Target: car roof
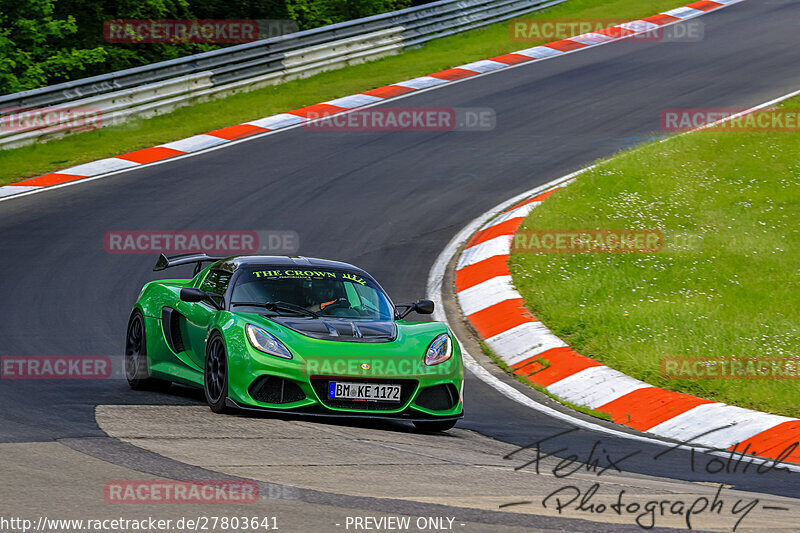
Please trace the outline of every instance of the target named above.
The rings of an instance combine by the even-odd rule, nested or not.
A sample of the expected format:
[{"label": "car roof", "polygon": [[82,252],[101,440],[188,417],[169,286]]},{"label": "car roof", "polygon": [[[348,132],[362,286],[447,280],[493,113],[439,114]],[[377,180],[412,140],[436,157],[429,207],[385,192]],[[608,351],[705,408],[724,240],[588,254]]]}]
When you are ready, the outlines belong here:
[{"label": "car roof", "polygon": [[256,255],[245,255],[241,256],[234,256],[226,258],[215,264],[213,268],[231,271],[232,272],[242,267],[247,267],[251,266],[260,267],[287,267],[310,268],[323,268],[344,270],[354,272],[371,277],[366,271],[348,263],[316,258],[310,258],[302,256],[278,256]]}]

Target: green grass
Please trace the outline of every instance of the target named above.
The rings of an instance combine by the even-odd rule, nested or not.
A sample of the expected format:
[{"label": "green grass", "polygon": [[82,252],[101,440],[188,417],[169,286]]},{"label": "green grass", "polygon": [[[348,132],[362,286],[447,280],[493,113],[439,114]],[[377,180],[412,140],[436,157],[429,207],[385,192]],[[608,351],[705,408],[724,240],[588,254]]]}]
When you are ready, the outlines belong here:
[{"label": "green grass", "polygon": [[[77,134],[49,142],[0,151],[0,185],[6,184],[101,158],[113,156],[283,112],[334,98],[352,94],[470,62],[530,47],[542,43],[511,41],[507,22],[433,41],[421,48],[371,62],[225,98],[181,108],[171,113],[145,120],[132,121],[120,126]],[[598,19],[607,18],[637,19],[682,5],[681,0],[569,0],[557,6],[525,17]]]},{"label": "green grass", "polygon": [[[524,221],[522,229],[597,228],[661,229],[667,246],[656,254],[511,254],[510,267],[515,284],[533,314],[578,352],[654,385],[736,405],[796,417],[800,416],[800,382],[793,380],[667,380],[660,375],[660,360],[670,356],[723,357],[783,357],[800,363],[800,150],[800,133],[705,131],[652,143],[618,154],[547,200]],[[785,107],[800,108],[800,98],[784,103]]]}]

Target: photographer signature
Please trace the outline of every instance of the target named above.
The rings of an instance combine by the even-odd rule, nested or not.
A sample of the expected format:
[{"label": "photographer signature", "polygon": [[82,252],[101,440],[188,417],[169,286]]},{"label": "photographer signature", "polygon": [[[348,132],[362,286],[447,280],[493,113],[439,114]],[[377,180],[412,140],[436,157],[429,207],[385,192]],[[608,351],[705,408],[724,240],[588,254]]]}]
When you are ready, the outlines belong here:
[{"label": "photographer signature", "polygon": [[[631,516],[641,529],[653,529],[659,517],[674,516],[682,517],[688,529],[692,529],[692,518],[704,513],[737,518],[731,530],[736,531],[744,519],[755,509],[759,508],[760,499],[738,498],[731,503],[725,500],[724,487],[721,483],[712,499],[703,496],[684,498],[649,498],[644,501],[637,501],[620,488],[614,496],[614,504],[599,503],[592,500],[601,488],[600,483],[596,482],[583,491],[577,484],[566,484],[547,494],[540,502],[545,509],[555,509],[560,515],[565,509],[597,515]],[[622,465],[634,457],[644,454],[642,449],[623,454],[617,454],[608,451],[601,440],[596,440],[587,456],[582,458],[577,454],[571,453],[567,445],[548,451],[542,450],[545,443],[555,443],[559,439],[579,429],[573,428],[543,438],[521,447],[505,455],[504,459],[510,459],[528,449],[534,454],[532,458],[515,467],[515,470],[532,469],[539,475],[544,468],[556,478],[565,479],[582,470],[599,477],[608,472],[623,472]],[[738,445],[729,450],[711,450],[718,452],[724,452],[724,456],[699,453],[690,445],[694,440],[724,428],[715,428],[682,442],[677,443],[651,457],[655,461],[680,448],[690,447],[689,464],[692,472],[700,471],[712,475],[722,473],[751,473],[763,475],[769,472],[790,471],[783,463],[797,448],[800,444],[796,442],[790,444],[773,459],[751,456],[750,445],[738,451]],[[546,467],[542,461],[555,456],[568,452],[550,468]],[[761,504],[761,509],[773,511],[788,511],[788,508]],[[503,503],[500,508],[533,503],[531,500]]]}]

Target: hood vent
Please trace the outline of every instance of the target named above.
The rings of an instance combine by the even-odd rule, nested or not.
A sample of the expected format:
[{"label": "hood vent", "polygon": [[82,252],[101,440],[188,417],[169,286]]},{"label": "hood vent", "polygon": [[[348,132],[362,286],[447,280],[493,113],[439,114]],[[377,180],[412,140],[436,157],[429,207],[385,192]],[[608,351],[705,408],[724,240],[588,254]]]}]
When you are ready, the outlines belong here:
[{"label": "hood vent", "polygon": [[270,316],[269,318],[275,322],[304,335],[314,338],[347,342],[389,342],[394,341],[397,335],[397,328],[393,321],[356,321],[349,319],[326,317],[315,318],[282,316]]}]

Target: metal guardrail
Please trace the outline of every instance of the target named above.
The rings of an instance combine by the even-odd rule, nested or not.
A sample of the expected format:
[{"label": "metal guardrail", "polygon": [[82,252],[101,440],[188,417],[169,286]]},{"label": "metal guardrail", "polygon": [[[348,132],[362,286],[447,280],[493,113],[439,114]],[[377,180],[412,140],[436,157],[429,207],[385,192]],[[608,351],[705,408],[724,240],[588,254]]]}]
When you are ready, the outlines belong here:
[{"label": "metal guardrail", "polygon": [[[419,46],[429,41],[513,18],[534,10],[558,4],[566,0],[442,0],[433,3],[231,47],[13,94],[0,96],[0,109],[95,108],[102,114],[102,126],[120,123],[133,117],[144,118],[169,111],[180,106],[214,97],[258,88],[358,63],[399,52],[406,48]],[[66,135],[51,124],[35,124],[22,128],[0,130],[0,150]]]}]

